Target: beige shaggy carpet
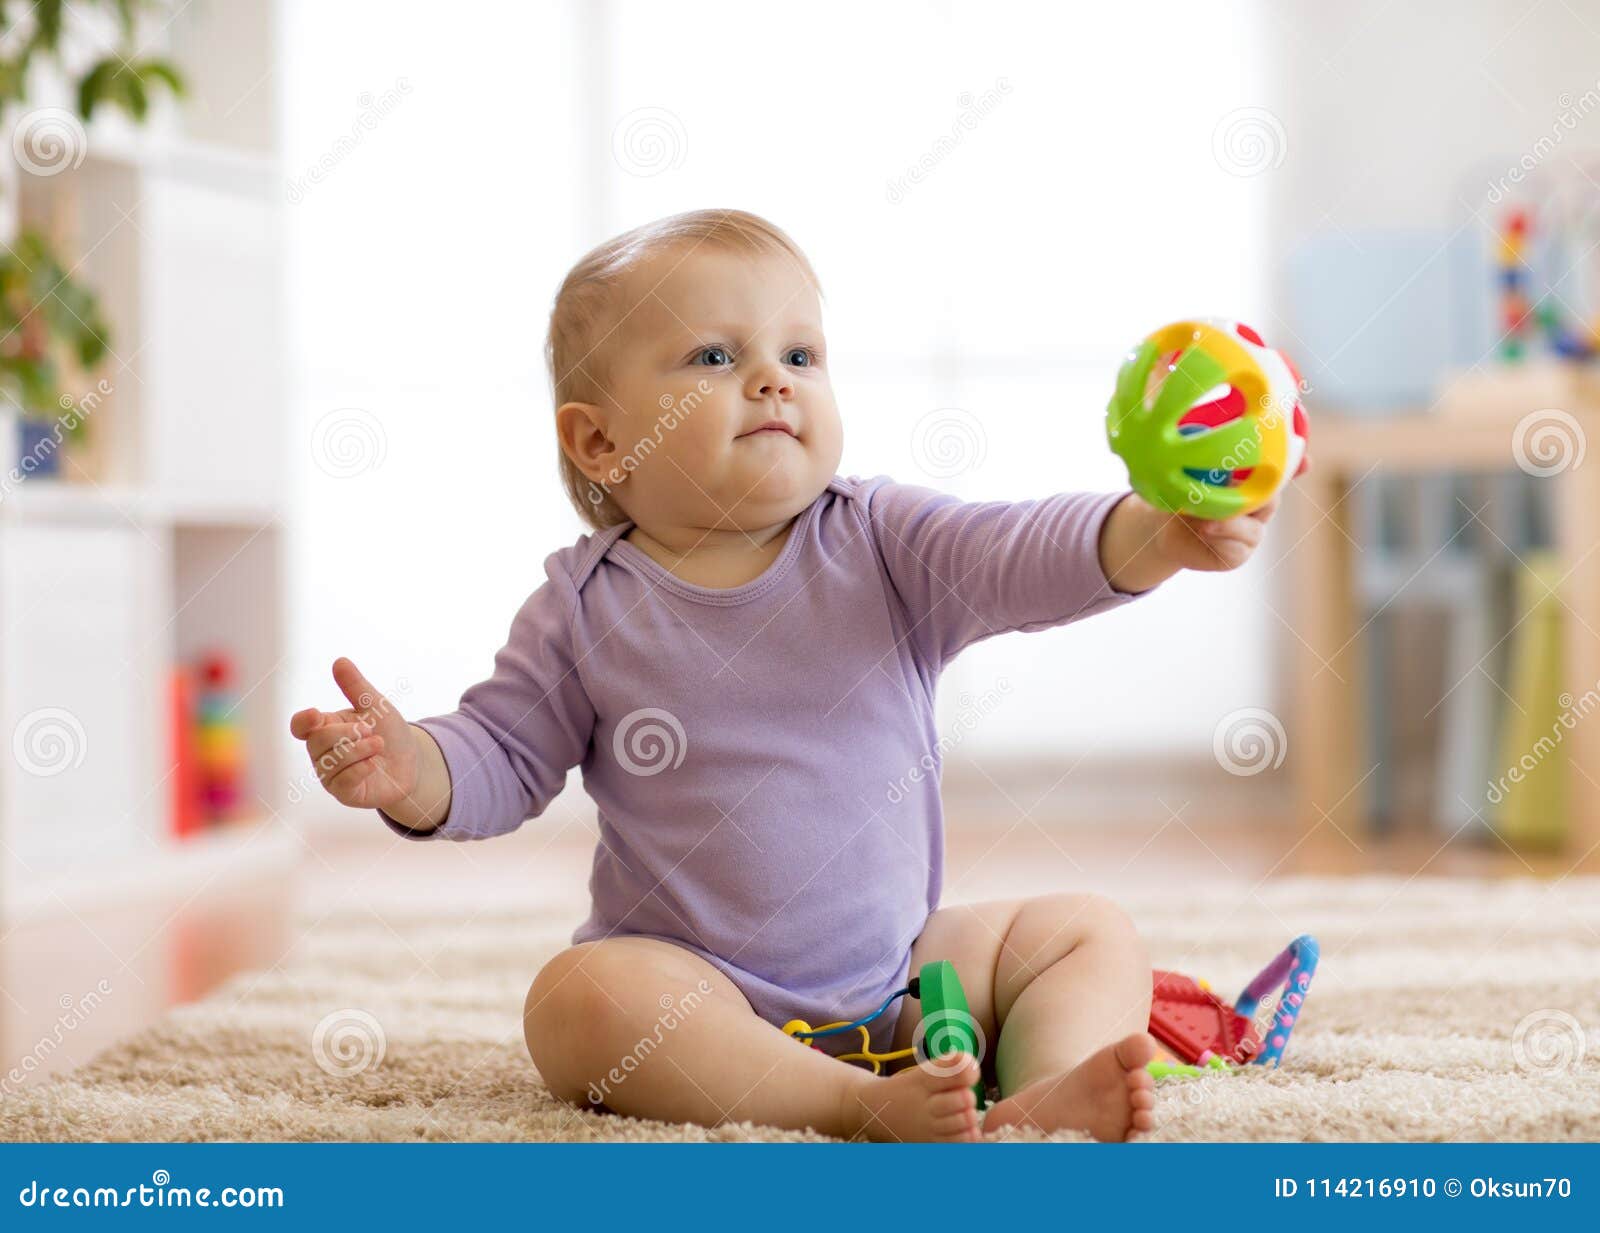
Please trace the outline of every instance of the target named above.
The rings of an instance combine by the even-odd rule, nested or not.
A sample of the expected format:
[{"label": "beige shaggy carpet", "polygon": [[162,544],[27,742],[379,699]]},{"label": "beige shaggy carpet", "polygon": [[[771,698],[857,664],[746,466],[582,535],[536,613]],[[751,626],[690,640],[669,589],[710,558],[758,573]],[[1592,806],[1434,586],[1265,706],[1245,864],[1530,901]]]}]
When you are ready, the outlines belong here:
[{"label": "beige shaggy carpet", "polygon": [[[1233,993],[1294,934],[1311,931],[1322,943],[1323,960],[1283,1067],[1161,1085],[1156,1140],[1600,1140],[1600,880],[1484,882],[1422,879],[1276,880],[1256,891],[1208,889],[1128,900],[1159,965],[1185,970]],[[75,1071],[0,1101],[0,1137],[9,1140],[821,1140],[741,1124],[708,1129],[632,1120],[568,1108],[552,1100],[526,1055],[518,1016],[531,973],[565,941],[572,913],[535,910],[383,919],[364,912],[323,919],[280,968],[240,977]]]}]

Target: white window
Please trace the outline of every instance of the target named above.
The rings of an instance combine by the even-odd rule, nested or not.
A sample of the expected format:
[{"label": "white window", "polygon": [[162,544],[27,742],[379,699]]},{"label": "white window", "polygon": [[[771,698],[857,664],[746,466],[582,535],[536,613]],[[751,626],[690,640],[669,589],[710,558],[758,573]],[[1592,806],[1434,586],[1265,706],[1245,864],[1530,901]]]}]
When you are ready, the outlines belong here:
[{"label": "white window", "polygon": [[[1262,328],[1265,178],[1247,173],[1267,88],[1252,6],[975,4],[420,4],[300,2],[289,14],[286,146],[290,176],[323,168],[288,211],[301,441],[343,408],[354,432],[379,435],[383,462],[353,477],[301,465],[303,526],[296,557],[301,646],[319,653],[290,697],[326,695],[326,651],[350,654],[375,676],[405,674],[413,716],[452,707],[462,687],[485,674],[520,599],[542,579],[542,558],[582,531],[560,490],[541,344],[551,292],[573,258],[611,233],[678,209],[727,204],[758,211],[786,228],[810,254],[826,289],[830,347],[846,430],[845,473],[887,473],[977,500],[1121,486],[1124,477],[1104,441],[1103,410],[1121,354],[1155,325],[1190,314],[1236,315]],[[1266,608],[1261,561],[1233,576],[1175,578],[1159,599],[1064,630],[994,639],[970,650],[945,679],[945,703],[1008,676],[1013,691],[963,745],[1063,757],[1098,751],[1208,749],[1216,717],[1237,706],[1269,704],[1264,649],[1281,630]],[[978,434],[971,466],[933,475],[918,462],[917,425],[950,407]]]}]

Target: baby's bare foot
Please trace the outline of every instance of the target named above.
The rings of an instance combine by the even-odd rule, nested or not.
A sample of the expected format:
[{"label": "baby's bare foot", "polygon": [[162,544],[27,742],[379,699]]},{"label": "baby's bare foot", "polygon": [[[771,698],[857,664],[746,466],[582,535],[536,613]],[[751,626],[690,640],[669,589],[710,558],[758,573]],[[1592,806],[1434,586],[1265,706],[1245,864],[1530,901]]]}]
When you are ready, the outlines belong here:
[{"label": "baby's bare foot", "polygon": [[863,1136],[878,1141],[976,1141],[979,1137],[974,1087],[979,1077],[979,1066],[969,1054],[951,1054],[940,1057],[936,1064],[911,1066],[887,1077],[867,1076],[847,1093],[845,1123],[851,1139]]},{"label": "baby's bare foot", "polygon": [[1153,1127],[1154,1083],[1146,1067],[1155,1054],[1155,1043],[1147,1033],[1135,1033],[1096,1052],[1067,1074],[1036,1081],[995,1105],[984,1121],[985,1133],[1009,1125],[1049,1131],[1061,1129],[1081,1129],[1101,1141],[1122,1141]]}]

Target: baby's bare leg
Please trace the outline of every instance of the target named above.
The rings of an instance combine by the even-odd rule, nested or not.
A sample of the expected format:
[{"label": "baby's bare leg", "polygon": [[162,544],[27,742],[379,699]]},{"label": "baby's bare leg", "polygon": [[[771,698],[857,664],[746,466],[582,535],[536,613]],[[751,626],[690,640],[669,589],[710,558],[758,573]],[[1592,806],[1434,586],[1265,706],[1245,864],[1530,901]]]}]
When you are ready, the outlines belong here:
[{"label": "baby's bare leg", "polygon": [[561,953],[540,972],[529,991],[524,1014],[528,1051],[555,1096],[576,1104],[600,1104],[625,1115],[714,1126],[741,1120],[792,1129],[810,1128],[834,1136],[908,1139],[975,1138],[977,1123],[968,1088],[977,1076],[974,1062],[956,1073],[913,1071],[885,1079],[804,1046],[757,1016],[739,989],[714,966],[692,952],[657,939],[624,936],[581,944]]},{"label": "baby's bare leg", "polygon": [[[994,1047],[994,1070],[1003,1098],[984,1119],[985,1131],[1015,1123],[1043,1129],[1081,1128],[1103,1139],[1121,1139],[1152,1126],[1153,1086],[1145,1067],[1155,1048],[1147,1033],[1152,975],[1147,952],[1127,916],[1110,901],[1091,895],[1052,895],[1031,899],[958,906],[935,911],[913,949],[913,969],[929,959],[951,959],[963,981],[974,1016]],[[902,1017],[896,1036],[908,1038],[914,1013]]]}]

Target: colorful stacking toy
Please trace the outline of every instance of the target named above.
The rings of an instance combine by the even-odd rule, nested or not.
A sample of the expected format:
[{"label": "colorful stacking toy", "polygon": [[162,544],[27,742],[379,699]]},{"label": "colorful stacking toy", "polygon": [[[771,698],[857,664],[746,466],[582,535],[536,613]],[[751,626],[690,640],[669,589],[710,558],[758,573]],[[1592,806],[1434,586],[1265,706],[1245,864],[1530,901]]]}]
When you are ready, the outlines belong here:
[{"label": "colorful stacking toy", "polygon": [[1500,351],[1503,359],[1515,361],[1524,357],[1533,316],[1532,306],[1527,293],[1526,245],[1529,221],[1527,212],[1521,208],[1508,211],[1498,239],[1496,265],[1501,311],[1501,332]]},{"label": "colorful stacking toy", "polygon": [[[1506,210],[1496,233],[1494,276],[1499,298],[1500,353],[1503,360],[1516,362],[1527,356],[1536,325],[1551,351],[1560,358],[1573,361],[1588,361],[1600,356],[1600,316],[1591,317],[1587,325],[1572,323],[1562,312],[1562,305],[1572,294],[1559,295],[1553,290],[1535,301],[1531,296],[1532,266],[1529,247],[1535,228],[1533,211],[1523,205]],[[1554,210],[1545,212],[1546,230],[1553,233],[1546,242],[1545,263],[1566,270],[1566,260],[1560,249],[1572,240],[1562,235]],[[1584,256],[1594,247],[1586,233],[1576,238]]]},{"label": "colorful stacking toy", "polygon": [[234,672],[232,660],[221,652],[205,656],[199,668],[200,686],[196,702],[194,751],[196,759],[201,814],[207,823],[227,821],[237,815],[241,801],[245,759],[243,726],[236,716],[238,701],[233,682]]}]

